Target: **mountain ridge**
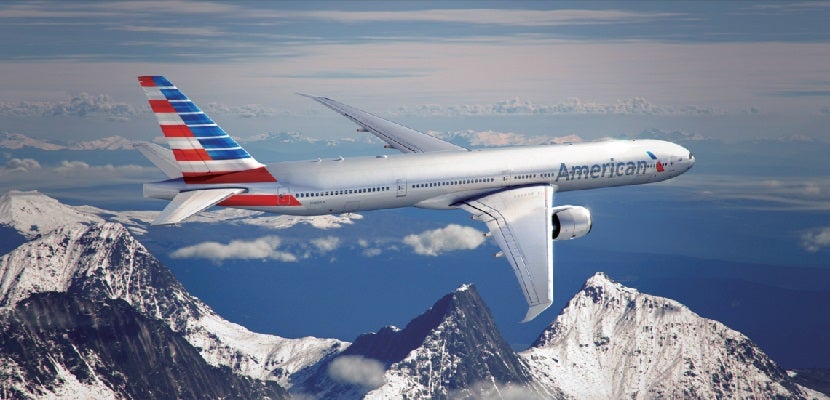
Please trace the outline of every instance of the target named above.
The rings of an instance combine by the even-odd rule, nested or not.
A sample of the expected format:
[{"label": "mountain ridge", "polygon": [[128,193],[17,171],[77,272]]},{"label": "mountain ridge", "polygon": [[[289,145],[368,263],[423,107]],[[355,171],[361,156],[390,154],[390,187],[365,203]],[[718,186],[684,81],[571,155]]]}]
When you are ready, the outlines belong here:
[{"label": "mountain ridge", "polygon": [[597,273],[589,279],[554,321],[522,355],[537,371],[548,371],[536,377],[541,381],[546,381],[576,398],[642,398],[663,397],[742,398],[750,396],[765,398],[775,397],[806,398],[809,394],[793,381],[746,336],[716,321],[703,318],[672,299],[644,294],[613,281],[603,273]]},{"label": "mountain ridge", "polygon": [[[49,230],[38,228],[27,243],[0,257],[0,315],[10,315],[22,304],[47,292],[60,292],[77,302],[91,300],[98,305],[119,301],[135,310],[139,317],[159,322],[187,341],[207,364],[258,380],[273,381],[300,397],[321,398],[612,398],[696,397],[715,398],[774,397],[828,399],[823,394],[800,386],[746,336],[716,321],[702,318],[680,303],[623,286],[602,273],[594,274],[529,349],[517,353],[504,341],[488,309],[473,286],[466,285],[445,296],[402,329],[386,327],[373,334],[361,335],[351,344],[332,339],[290,339],[255,333],[221,318],[210,307],[189,294],[175,278],[122,224],[70,217],[69,222]],[[43,207],[31,207],[33,221],[49,220],[48,213],[84,212],[40,198]],[[53,373],[61,379],[81,382],[87,378],[63,363]],[[109,397],[112,391],[105,385],[78,385],[92,397]],[[55,338],[64,350],[73,348],[59,337]],[[70,394],[42,389],[58,398]],[[90,366],[101,360],[90,355]],[[28,192],[27,197],[47,196]]]},{"label": "mountain ridge", "polygon": [[339,340],[314,338],[288,339],[277,336],[254,333],[241,326],[225,320],[219,316],[208,306],[188,293],[167,268],[162,265],[122,225],[112,222],[90,224],[78,223],[63,226],[35,238],[0,258],[0,307],[11,307],[32,294],[47,291],[67,292],[97,299],[122,298],[147,317],[162,320],[175,331],[180,333],[197,348],[211,365],[226,365],[238,373],[258,379],[275,380],[284,385],[289,385],[288,377],[294,372],[307,366],[332,353],[337,353],[344,344]]}]

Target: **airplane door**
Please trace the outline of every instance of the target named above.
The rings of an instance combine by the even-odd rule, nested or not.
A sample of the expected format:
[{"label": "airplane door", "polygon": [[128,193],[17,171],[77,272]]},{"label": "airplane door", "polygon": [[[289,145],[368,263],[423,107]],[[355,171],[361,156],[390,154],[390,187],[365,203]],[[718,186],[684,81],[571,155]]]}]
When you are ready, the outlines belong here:
[{"label": "airplane door", "polygon": [[407,188],[406,179],[398,179],[396,180],[397,192],[397,197],[405,197],[407,192]]},{"label": "airplane door", "polygon": [[290,189],[288,186],[284,186],[280,185],[277,189],[278,196],[277,199],[277,206],[286,206],[290,205],[290,197],[288,194],[290,193]]}]

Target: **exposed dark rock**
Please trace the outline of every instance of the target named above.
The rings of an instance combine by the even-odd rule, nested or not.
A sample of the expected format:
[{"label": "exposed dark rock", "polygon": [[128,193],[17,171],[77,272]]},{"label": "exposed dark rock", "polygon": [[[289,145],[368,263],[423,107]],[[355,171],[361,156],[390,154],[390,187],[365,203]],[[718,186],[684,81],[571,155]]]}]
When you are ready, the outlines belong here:
[{"label": "exposed dark rock", "polygon": [[[63,293],[50,292],[34,295],[18,303],[15,308],[3,316],[0,333],[0,347],[6,368],[0,371],[4,389],[11,390],[14,398],[39,397],[46,390],[55,389],[70,383],[61,375],[61,371],[68,371],[79,384],[109,388],[116,396],[130,399],[256,399],[277,399],[288,398],[285,390],[275,383],[261,381],[235,375],[227,367],[219,368],[208,365],[196,349],[162,322],[144,317],[123,300],[93,301],[84,297]],[[12,363],[22,375],[9,373]]]}]

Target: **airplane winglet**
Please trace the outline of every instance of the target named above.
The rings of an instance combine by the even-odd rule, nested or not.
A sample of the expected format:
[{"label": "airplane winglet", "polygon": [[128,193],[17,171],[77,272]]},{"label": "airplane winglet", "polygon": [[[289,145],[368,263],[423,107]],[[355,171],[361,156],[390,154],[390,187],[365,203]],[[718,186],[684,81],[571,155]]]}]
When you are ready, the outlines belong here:
[{"label": "airplane winglet", "polygon": [[548,308],[549,308],[552,302],[548,302],[539,304],[530,306],[528,311],[524,319],[520,323],[526,323],[534,319]]}]

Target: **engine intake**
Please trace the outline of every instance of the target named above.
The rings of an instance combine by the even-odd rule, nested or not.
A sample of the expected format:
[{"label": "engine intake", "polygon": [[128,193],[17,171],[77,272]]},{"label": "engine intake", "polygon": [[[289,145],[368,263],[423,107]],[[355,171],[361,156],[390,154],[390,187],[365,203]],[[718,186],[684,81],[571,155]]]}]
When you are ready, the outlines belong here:
[{"label": "engine intake", "polygon": [[551,219],[553,226],[552,240],[567,240],[582,237],[586,235],[591,231],[592,223],[590,212],[587,208],[579,206],[573,206],[567,205],[553,208]]}]

